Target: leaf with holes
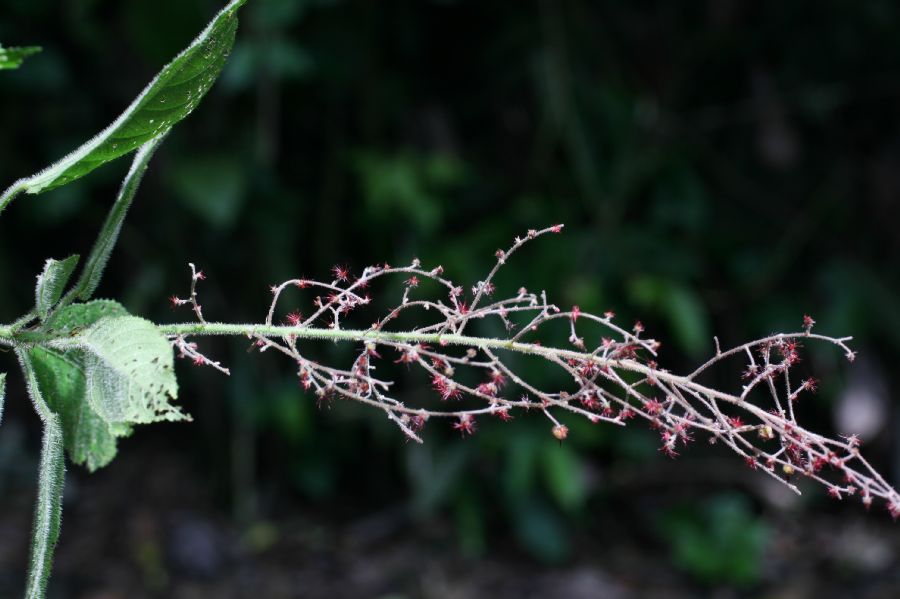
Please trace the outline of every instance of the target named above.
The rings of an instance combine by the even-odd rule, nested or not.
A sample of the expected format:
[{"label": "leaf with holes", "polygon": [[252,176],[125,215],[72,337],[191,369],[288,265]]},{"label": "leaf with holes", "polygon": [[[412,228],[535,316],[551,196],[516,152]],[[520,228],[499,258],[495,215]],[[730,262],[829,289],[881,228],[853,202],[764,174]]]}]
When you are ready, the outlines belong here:
[{"label": "leaf with holes", "polygon": [[[76,349],[66,351],[37,347],[29,352],[39,388],[50,409],[60,417],[65,447],[71,461],[76,464],[85,466],[91,471],[101,468],[110,462],[116,455],[116,438],[130,434],[130,425],[112,424],[101,418],[86,400],[86,379],[84,369],[84,352]],[[43,328],[45,333],[56,336],[68,337],[104,318],[128,315],[126,309],[116,302],[108,300],[96,300],[91,302],[68,305],[54,313],[44,321]]]},{"label": "leaf with holes", "polygon": [[0,197],[0,211],[19,191],[35,194],[61,186],[81,177],[98,167],[133,151],[145,143],[163,134],[189,114],[209,90],[219,75],[233,46],[238,23],[237,11],[247,0],[233,0],[220,11],[196,39],[158,74],[124,112],[110,125],[96,136],[56,163],[37,174],[17,182]]},{"label": "leaf with holes", "polygon": [[188,416],[170,402],[177,397],[177,386],[173,366],[173,351],[166,337],[149,321],[133,316],[119,316],[101,319],[76,336],[74,340],[78,347],[84,350],[84,368],[86,379],[86,397],[93,410],[109,423],[135,424],[162,421],[189,420]]},{"label": "leaf with holes", "polygon": [[127,316],[128,312],[120,303],[110,300],[94,300],[89,302],[72,304],[60,309],[50,316],[43,324],[42,330],[47,334],[56,337],[66,337],[71,336],[95,323],[101,319],[109,317]]},{"label": "leaf with holes", "polygon": [[75,269],[80,257],[76,254],[63,260],[47,259],[42,272],[38,277],[35,292],[35,305],[41,320],[45,320],[49,312],[57,303],[61,297],[66,285]]}]

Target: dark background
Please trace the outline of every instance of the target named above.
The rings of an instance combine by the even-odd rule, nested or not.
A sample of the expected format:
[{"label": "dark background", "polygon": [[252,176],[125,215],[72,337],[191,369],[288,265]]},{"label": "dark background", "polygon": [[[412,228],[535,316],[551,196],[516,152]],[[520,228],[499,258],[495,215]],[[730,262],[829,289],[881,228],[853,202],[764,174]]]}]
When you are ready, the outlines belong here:
[{"label": "dark background", "polygon": [[[866,454],[896,483],[900,477],[900,423],[895,399],[900,333],[898,206],[900,171],[900,6],[890,0],[793,2],[423,1],[252,0],[243,11],[237,45],[220,81],[194,114],[176,128],[151,165],[99,292],[156,321],[189,320],[168,310],[166,296],[187,291],[189,260],[207,271],[202,296],[208,318],[240,322],[263,320],[271,284],[296,276],[323,276],[338,261],[358,271],[374,262],[442,264],[450,276],[470,286],[492,266],[494,250],[530,228],[566,222],[565,234],[536,242],[511,261],[499,283],[510,294],[520,285],[548,290],[552,301],[600,312],[613,307],[625,323],[639,317],[664,344],[660,362],[685,373],[713,352],[713,334],[727,347],[775,331],[798,329],[804,312],[815,316],[820,332],[852,336],[860,357],[852,367],[830,348],[809,348],[802,366],[823,380],[820,392],[800,407],[808,425],[833,433],[862,432]],[[379,413],[342,402],[322,411],[298,386],[290,364],[272,355],[248,354],[241,340],[203,342],[203,350],[232,367],[232,378],[179,363],[181,397],[195,423],[146,427],[120,444],[119,459],[96,475],[71,467],[51,597],[106,599],[125,597],[894,597],[900,594],[900,534],[881,507],[867,515],[857,501],[834,502],[814,487],[798,499],[721,450],[699,443],[674,462],[658,453],[657,436],[637,425],[623,431],[569,419],[570,440],[558,445],[539,416],[482,425],[478,435],[461,441],[448,427],[429,426],[424,447],[408,443]],[[0,73],[0,187],[42,168],[105,127],[212,16],[221,3],[204,0],[4,0],[0,25],[2,44],[44,46],[21,70]],[[0,231],[0,320],[9,322],[31,307],[34,279],[45,258],[87,252],[128,166],[124,159],[52,194],[20,197],[2,216]],[[22,589],[40,429],[7,353],[0,364],[11,376],[6,418],[0,428],[0,596],[16,596]],[[398,373],[401,398],[412,403],[429,392],[424,375]],[[713,383],[734,390],[740,383],[727,368]]]}]

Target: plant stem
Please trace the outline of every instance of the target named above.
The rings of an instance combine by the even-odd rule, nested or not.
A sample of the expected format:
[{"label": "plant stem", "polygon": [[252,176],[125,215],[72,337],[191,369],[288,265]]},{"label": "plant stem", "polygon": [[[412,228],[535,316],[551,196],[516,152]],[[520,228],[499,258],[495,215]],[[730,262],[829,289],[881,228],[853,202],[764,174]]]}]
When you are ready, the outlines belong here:
[{"label": "plant stem", "polygon": [[311,327],[223,323],[187,323],[157,325],[161,333],[169,335],[195,335],[208,336],[217,335],[246,336],[250,337],[256,335],[277,337],[294,336],[299,339],[315,339],[336,341],[383,342],[446,344],[497,349],[506,349],[520,353],[542,355],[551,353],[562,357],[585,358],[588,354],[574,351],[544,348],[536,344],[516,342],[506,339],[450,334],[384,331],[371,329],[367,330],[316,328]]},{"label": "plant stem", "polygon": [[118,193],[116,200],[110,210],[77,282],[67,293],[56,309],[66,306],[73,300],[78,299],[83,301],[89,299],[99,283],[108,260],[115,245],[125,217],[137,191],[150,160],[167,135],[164,133],[142,145],[138,150]]},{"label": "plant stem", "polygon": [[[282,337],[293,336],[298,339],[368,342],[420,343],[438,345],[453,345],[484,349],[500,349],[552,359],[590,360],[599,365],[607,365],[649,375],[652,371],[645,365],[633,360],[609,358],[589,353],[514,341],[507,339],[451,334],[365,330],[317,328],[302,326],[287,326],[204,322],[200,323],[168,324],[157,325],[159,331],[166,335],[187,336],[253,336]],[[67,340],[57,341],[65,346]]]},{"label": "plant stem", "polygon": [[[660,381],[678,385],[711,399],[720,400],[740,405],[761,418],[766,413],[752,404],[746,404],[741,398],[698,383],[694,379],[696,373],[685,376],[654,368],[634,359],[605,357],[597,354],[515,341],[507,339],[451,334],[371,330],[333,329],[303,326],[282,326],[272,325],[198,322],[194,323],[156,325],[162,334],[177,336],[244,336],[285,337],[292,336],[298,339],[365,342],[420,343],[442,346],[446,344],[476,348],[483,350],[498,349],[537,356],[553,361],[564,360],[575,360],[651,376]],[[826,341],[849,351],[845,343],[850,338],[836,338],[804,332],[800,333],[776,334],[719,354],[720,358],[735,353],[752,345],[787,339],[811,338]],[[60,347],[77,346],[77,341],[56,340]]]},{"label": "plant stem", "polygon": [[2,420],[4,407],[5,395],[5,383],[6,377],[5,373],[0,373],[0,424],[2,424]]},{"label": "plant stem", "polygon": [[27,389],[36,410],[44,425],[39,474],[38,494],[33,525],[28,575],[25,595],[26,599],[44,599],[51,571],[54,551],[60,532],[62,509],[62,497],[65,473],[63,433],[59,416],[52,412],[42,397],[30,357],[24,349],[17,349],[16,353],[21,365],[26,382]]}]

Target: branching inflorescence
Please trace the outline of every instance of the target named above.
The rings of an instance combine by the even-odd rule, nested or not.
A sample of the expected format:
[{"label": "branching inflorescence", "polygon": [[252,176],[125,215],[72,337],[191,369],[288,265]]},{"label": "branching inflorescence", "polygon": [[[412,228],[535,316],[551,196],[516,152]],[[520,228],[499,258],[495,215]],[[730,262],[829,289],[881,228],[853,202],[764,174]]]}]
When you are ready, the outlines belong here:
[{"label": "branching inflorescence", "polygon": [[[485,279],[474,284],[468,297],[463,287],[446,278],[441,266],[426,270],[417,259],[407,266],[371,265],[354,279],[346,267],[335,266],[332,280],[292,279],[271,288],[273,297],[263,325],[207,323],[198,300],[197,283],[206,277],[191,264],[191,286],[188,298],[171,297],[172,306],[190,306],[198,320],[197,324],[162,325],[180,356],[229,374],[227,368],[201,354],[191,335],[245,334],[260,351],[276,350],[295,361],[300,384],[323,401],[344,397],[381,409],[409,439],[421,442],[421,431],[432,418],[447,418],[463,436],[475,434],[478,417],[492,416],[507,421],[519,412],[538,411],[550,420],[552,434],[562,442],[569,431],[555,416],[566,411],[600,422],[624,426],[630,419],[643,419],[661,435],[661,451],[672,458],[700,433],[712,443],[724,443],[749,465],[800,492],[794,481],[800,475],[818,482],[836,499],[858,495],[867,508],[879,497],[895,519],[900,517],[900,496],[861,454],[856,436],[830,438],[805,429],[796,420],[794,406],[803,396],[816,392],[816,379],[795,380],[792,376],[803,342],[818,341],[836,345],[851,362],[856,354],[846,344],[851,340],[812,333],[814,320],[806,315],[800,332],[776,334],[723,351],[716,340],[716,354],[690,374],[681,377],[657,366],[658,341],[645,337],[640,321],[627,329],[616,323],[614,313],[592,314],[575,306],[565,311],[548,302],[547,297],[521,288],[513,297],[495,299],[494,277],[512,254],[526,243],[546,233],[561,233],[562,224],[518,236],[510,249],[496,251],[496,263]],[[391,395],[392,383],[376,376],[378,361],[387,360],[424,369],[439,400],[436,407],[411,407]],[[403,290],[400,303],[366,329],[343,329],[347,316],[370,303],[370,284],[389,275],[402,278]],[[362,345],[350,367],[331,367],[304,356],[300,342],[313,339],[356,342]],[[511,363],[510,354],[532,355],[563,371],[571,381],[566,389],[541,389]],[[697,382],[701,374],[728,358],[742,356],[748,362],[739,392],[727,392]],[[275,324],[280,297],[289,288],[307,289],[314,295],[312,312],[306,317],[296,310],[285,314],[283,324]],[[545,346],[536,340],[537,333],[553,322],[566,327],[570,348]],[[471,322],[498,319],[507,333],[503,338],[465,335]],[[402,313],[413,309],[425,312],[431,321],[407,330],[393,331],[390,326]],[[418,299],[419,285],[429,279],[444,289],[444,299]]]}]

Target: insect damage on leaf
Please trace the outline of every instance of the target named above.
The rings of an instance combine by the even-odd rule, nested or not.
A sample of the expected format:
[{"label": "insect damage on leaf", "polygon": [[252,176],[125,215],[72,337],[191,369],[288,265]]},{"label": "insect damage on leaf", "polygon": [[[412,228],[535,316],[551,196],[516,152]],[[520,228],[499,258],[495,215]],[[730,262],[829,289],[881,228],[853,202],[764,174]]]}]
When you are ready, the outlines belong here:
[{"label": "insect damage on leaf", "polygon": [[63,337],[70,336],[106,317],[127,316],[128,312],[122,305],[115,301],[99,299],[84,303],[71,304],[53,313],[44,323],[42,328],[47,333],[56,337]]},{"label": "insect damage on leaf", "polygon": [[67,348],[34,347],[30,352],[37,381],[50,409],[60,417],[66,450],[73,463],[86,466],[91,472],[108,464],[116,456],[117,438],[130,435],[133,423],[187,418],[167,402],[175,393],[174,375],[164,367],[172,362],[172,350],[164,337],[159,336],[147,321],[129,316],[124,307],[111,300],[95,300],[90,302],[68,305],[52,314],[43,324],[43,332],[66,342]]},{"label": "insect damage on leaf", "polygon": [[133,316],[119,316],[101,319],[74,337],[73,341],[84,351],[84,366],[86,381],[86,397],[92,408],[109,423],[133,424],[166,421],[189,420],[188,416],[170,402],[177,397],[177,384],[173,367],[173,350],[166,337],[149,321]]}]

